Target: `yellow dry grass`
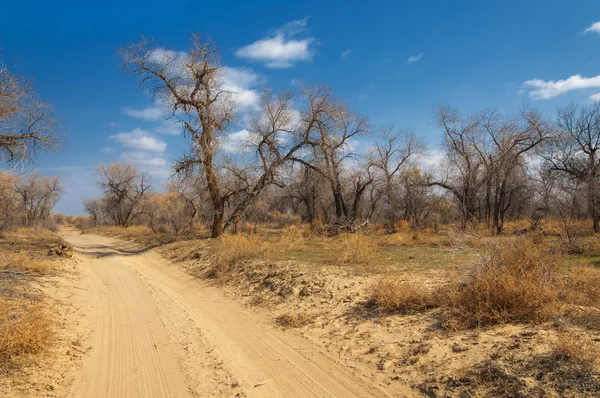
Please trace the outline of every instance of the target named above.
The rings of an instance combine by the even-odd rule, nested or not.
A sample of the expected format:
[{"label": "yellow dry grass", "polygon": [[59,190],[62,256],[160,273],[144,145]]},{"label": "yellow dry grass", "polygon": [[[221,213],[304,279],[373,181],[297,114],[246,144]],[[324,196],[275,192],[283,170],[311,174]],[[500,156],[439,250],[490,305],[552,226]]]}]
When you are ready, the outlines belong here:
[{"label": "yellow dry grass", "polygon": [[390,278],[388,279],[382,279],[377,282],[371,287],[370,298],[370,304],[375,305],[387,312],[393,312],[408,313],[425,310],[437,306],[432,294],[425,287],[396,278]]},{"label": "yellow dry grass", "polygon": [[52,323],[45,310],[42,302],[28,303],[20,303],[15,300],[0,299],[0,374],[5,374],[15,370],[25,361],[33,355],[39,354],[49,347],[53,336]]}]

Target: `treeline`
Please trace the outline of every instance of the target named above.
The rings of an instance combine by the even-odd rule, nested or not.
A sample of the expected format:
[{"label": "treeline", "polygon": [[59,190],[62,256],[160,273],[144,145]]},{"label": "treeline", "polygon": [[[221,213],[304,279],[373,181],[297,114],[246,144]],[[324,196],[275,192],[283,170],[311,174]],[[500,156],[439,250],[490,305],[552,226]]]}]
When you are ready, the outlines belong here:
[{"label": "treeline", "polygon": [[[415,227],[455,222],[464,227],[477,223],[485,223],[493,233],[502,234],[506,220],[530,218],[533,230],[542,217],[593,218],[596,233],[600,227],[600,207],[597,185],[600,178],[596,153],[600,140],[600,104],[573,106],[560,110],[555,122],[528,108],[507,116],[491,109],[467,116],[446,105],[435,109],[435,119],[444,138],[444,152],[438,164],[422,168],[423,160],[431,155],[417,136],[409,132],[377,129],[324,85],[303,85],[292,91],[275,92],[268,88],[263,91],[259,111],[243,110],[248,132],[243,151],[232,158],[222,151],[222,141],[240,112],[236,97],[224,83],[223,70],[215,43],[201,35],[193,35],[189,53],[167,51],[149,40],[121,49],[124,70],[138,77],[142,87],[171,110],[170,118],[178,122],[190,145],[188,154],[174,166],[174,176],[161,195],[147,185],[148,177],[133,166],[124,164],[100,165],[97,183],[104,193],[100,198],[86,200],[85,207],[94,222],[126,226],[137,223],[148,224],[153,230],[177,233],[191,230],[196,222],[207,223],[214,238],[243,221],[283,224],[302,221],[335,234],[342,230],[354,231],[373,222],[381,222],[392,232],[400,221]],[[373,147],[361,155],[352,150],[361,141]]]},{"label": "treeline", "polygon": [[22,227],[30,228],[35,227],[53,228],[56,222],[52,216],[52,210],[62,195],[63,190],[58,177],[43,177],[38,174],[30,174],[20,175],[10,172],[0,172],[0,230],[7,230]]}]

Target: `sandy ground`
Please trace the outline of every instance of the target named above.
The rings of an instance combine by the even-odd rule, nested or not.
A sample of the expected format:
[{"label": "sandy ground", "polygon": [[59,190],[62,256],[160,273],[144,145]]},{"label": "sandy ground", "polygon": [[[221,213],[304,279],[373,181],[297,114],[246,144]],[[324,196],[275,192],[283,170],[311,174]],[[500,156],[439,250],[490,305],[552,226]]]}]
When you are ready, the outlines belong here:
[{"label": "sandy ground", "polygon": [[[79,321],[84,357],[68,397],[174,397],[197,396],[280,397],[375,397],[389,395],[353,369],[340,365],[319,346],[291,331],[284,331],[273,327],[273,318],[263,316],[169,263],[153,251],[136,250],[135,246],[111,238],[94,235],[80,235],[73,230],[65,239],[75,247],[81,275],[79,286],[81,293],[73,296],[73,303],[85,317]],[[393,396],[412,396],[410,389],[396,385]]]}]

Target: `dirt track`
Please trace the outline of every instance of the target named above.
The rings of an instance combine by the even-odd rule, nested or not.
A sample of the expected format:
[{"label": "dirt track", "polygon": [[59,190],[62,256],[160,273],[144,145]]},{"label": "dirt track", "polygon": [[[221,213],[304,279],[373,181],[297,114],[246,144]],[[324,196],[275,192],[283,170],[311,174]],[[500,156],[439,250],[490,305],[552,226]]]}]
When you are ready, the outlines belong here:
[{"label": "dirt track", "polygon": [[300,397],[320,397],[387,396],[383,392],[324,354],[320,348],[290,331],[283,331],[272,327],[272,319],[264,319],[258,314],[227,297],[217,289],[206,285],[165,261],[153,251],[140,251],[118,240],[95,235],[81,235],[74,231],[65,238],[76,250],[82,274],[82,293],[78,303],[89,316],[92,333],[85,345],[89,348],[82,371],[73,387],[71,397],[172,397],[195,396]]}]

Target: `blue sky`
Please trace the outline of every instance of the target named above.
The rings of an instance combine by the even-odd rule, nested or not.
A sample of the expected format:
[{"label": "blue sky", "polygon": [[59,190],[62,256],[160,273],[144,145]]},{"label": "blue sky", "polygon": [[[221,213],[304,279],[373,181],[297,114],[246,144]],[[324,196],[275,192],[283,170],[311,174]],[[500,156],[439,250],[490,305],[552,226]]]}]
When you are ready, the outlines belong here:
[{"label": "blue sky", "polygon": [[[105,1],[101,2],[0,0],[0,39],[4,60],[13,65],[15,73],[34,78],[40,96],[53,103],[65,121],[68,134],[65,149],[59,154],[41,156],[35,165],[45,175],[60,175],[67,190],[56,210],[75,215],[81,211],[81,198],[95,195],[94,169],[99,162],[127,159],[154,174],[156,186],[169,174],[168,165],[184,151],[186,142],[171,126],[163,124],[160,110],[145,93],[138,91],[135,78],[121,74],[116,48],[139,41],[141,35],[152,37],[164,48],[185,51],[192,30],[211,35],[221,48],[223,64],[230,68],[229,84],[240,91],[250,107],[257,91],[266,83],[277,89],[291,88],[296,81],[326,83],[376,126],[410,128],[434,150],[440,145],[441,133],[433,124],[431,107],[440,102],[450,103],[466,113],[493,106],[504,112],[511,112],[526,104],[552,116],[557,106],[572,102],[586,102],[600,91],[600,23],[600,1],[515,0],[495,1],[327,1]],[[244,127],[242,121],[232,128],[231,150]]]}]

